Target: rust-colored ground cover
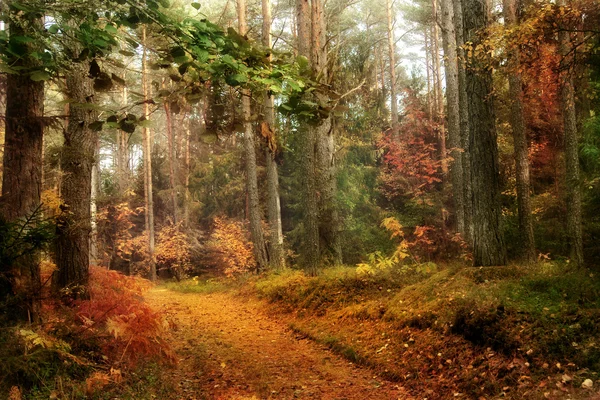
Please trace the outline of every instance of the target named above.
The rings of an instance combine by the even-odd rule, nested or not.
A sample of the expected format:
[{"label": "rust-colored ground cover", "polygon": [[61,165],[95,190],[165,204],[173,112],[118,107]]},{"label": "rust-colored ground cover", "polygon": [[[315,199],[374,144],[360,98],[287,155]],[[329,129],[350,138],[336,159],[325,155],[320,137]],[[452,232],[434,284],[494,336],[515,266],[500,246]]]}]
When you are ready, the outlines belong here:
[{"label": "rust-colored ground cover", "polygon": [[410,399],[403,387],[379,377],[367,368],[361,368],[334,354],[325,347],[295,335],[285,324],[269,317],[265,311],[265,303],[249,298],[243,298],[226,292],[206,294],[182,294],[159,288],[149,292],[146,297],[149,303],[164,312],[173,324],[172,342],[179,359],[178,365],[166,374],[175,383],[172,399],[396,399]]}]

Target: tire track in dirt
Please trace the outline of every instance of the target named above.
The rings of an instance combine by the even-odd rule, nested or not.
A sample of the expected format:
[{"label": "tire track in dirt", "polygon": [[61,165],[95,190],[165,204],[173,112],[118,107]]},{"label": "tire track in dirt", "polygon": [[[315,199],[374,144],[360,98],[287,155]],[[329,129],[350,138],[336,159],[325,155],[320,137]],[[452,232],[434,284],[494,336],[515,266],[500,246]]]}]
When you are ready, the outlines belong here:
[{"label": "tire track in dirt", "polygon": [[206,294],[172,292],[162,287],[149,292],[146,296],[147,301],[156,308],[161,310],[174,325],[171,342],[179,361],[174,370],[168,373],[175,383],[176,390],[172,398],[181,399],[343,399],[351,400],[376,399],[410,399],[402,387],[377,377],[367,369],[359,367],[334,354],[327,349],[306,339],[298,338],[282,323],[270,318],[264,311],[266,304],[254,299],[244,298],[226,292]]}]

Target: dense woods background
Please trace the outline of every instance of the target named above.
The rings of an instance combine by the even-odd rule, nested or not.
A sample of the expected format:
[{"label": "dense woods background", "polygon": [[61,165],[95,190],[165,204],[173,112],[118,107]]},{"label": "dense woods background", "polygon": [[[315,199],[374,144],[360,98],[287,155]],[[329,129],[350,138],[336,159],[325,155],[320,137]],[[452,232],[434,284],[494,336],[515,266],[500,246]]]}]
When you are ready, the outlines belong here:
[{"label": "dense woods background", "polygon": [[[147,278],[183,279],[205,273],[230,276],[292,267],[314,277],[329,265],[355,265],[370,276],[384,270],[449,263],[488,267],[553,260],[571,270],[594,272],[600,260],[600,108],[597,98],[600,87],[600,8],[594,0],[456,0],[408,1],[288,0],[184,2],[178,0],[10,1],[0,5],[0,137],[3,143],[0,258],[0,317],[6,326],[43,320],[46,307],[76,307],[65,321],[96,327],[95,317],[108,319],[114,310],[93,302],[100,296],[112,297],[97,280],[118,281],[135,291],[145,285],[140,280],[120,278],[105,269]],[[137,310],[151,321],[151,311],[136,303]],[[158,327],[144,327],[158,338]],[[114,335],[132,326],[114,327]]]}]

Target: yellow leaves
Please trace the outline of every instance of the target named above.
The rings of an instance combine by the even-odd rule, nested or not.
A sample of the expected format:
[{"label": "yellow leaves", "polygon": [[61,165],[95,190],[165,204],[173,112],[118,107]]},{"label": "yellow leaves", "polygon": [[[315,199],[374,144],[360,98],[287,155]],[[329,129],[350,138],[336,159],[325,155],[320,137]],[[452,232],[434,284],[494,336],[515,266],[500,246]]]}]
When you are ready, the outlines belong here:
[{"label": "yellow leaves", "polygon": [[208,262],[223,270],[226,275],[230,277],[239,273],[246,272],[254,268],[256,264],[253,253],[253,246],[248,237],[248,233],[244,225],[240,222],[224,218],[216,217],[214,220],[214,229],[207,244],[207,249],[209,254],[209,258]]},{"label": "yellow leaves", "polygon": [[27,329],[20,329],[17,333],[22,339],[27,350],[29,351],[33,350],[37,348],[46,349],[54,349],[60,352],[70,352],[70,346],[66,342]]},{"label": "yellow leaves", "polygon": [[391,238],[400,237],[404,237],[404,234],[402,230],[403,228],[399,221],[396,218],[392,217],[387,217],[382,221],[381,226],[387,230],[391,233]]}]

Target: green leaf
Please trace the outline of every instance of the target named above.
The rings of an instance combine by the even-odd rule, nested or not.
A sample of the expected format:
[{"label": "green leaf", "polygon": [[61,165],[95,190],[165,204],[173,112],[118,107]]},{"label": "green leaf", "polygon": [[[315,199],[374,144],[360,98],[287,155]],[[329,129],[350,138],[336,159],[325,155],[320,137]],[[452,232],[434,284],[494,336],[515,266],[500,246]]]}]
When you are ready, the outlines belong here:
[{"label": "green leaf", "polygon": [[238,86],[243,83],[247,83],[248,79],[245,75],[239,74],[231,74],[233,75],[228,75],[225,79],[225,80],[229,85],[234,86]]},{"label": "green leaf", "polygon": [[37,81],[35,82],[41,81],[45,81],[49,79],[51,77],[49,73],[45,71],[38,70],[31,72],[30,79],[33,81]]},{"label": "green leaf", "polygon": [[55,34],[59,32],[59,26],[55,24],[53,25],[52,25],[48,28],[48,32],[52,34]]},{"label": "green leaf", "polygon": [[197,10],[199,10],[201,8],[201,4],[196,2],[192,3],[191,2],[191,6]]},{"label": "green leaf", "polygon": [[113,34],[117,34],[118,30],[117,29],[114,25],[111,24],[107,24],[105,27],[105,31],[108,33]]}]

